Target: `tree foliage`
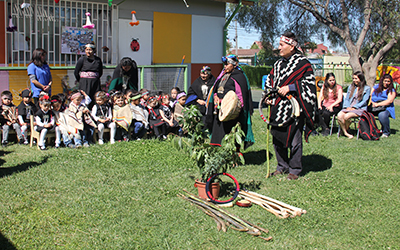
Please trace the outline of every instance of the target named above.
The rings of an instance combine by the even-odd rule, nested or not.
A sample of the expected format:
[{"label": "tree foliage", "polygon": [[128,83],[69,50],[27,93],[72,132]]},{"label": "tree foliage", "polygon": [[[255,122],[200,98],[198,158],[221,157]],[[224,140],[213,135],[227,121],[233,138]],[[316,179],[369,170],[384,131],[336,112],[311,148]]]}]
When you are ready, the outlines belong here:
[{"label": "tree foliage", "polygon": [[317,37],[323,41],[327,38],[333,46],[339,45],[344,47],[348,50],[350,57],[349,62],[354,71],[363,70],[369,85],[374,85],[376,76],[376,67],[382,62],[399,39],[400,1],[384,0],[284,0],[260,0],[252,6],[246,6],[239,11],[237,18],[241,25],[248,28],[253,27],[261,31],[265,40],[274,43],[284,31],[292,31],[297,35],[300,43],[304,44]]}]

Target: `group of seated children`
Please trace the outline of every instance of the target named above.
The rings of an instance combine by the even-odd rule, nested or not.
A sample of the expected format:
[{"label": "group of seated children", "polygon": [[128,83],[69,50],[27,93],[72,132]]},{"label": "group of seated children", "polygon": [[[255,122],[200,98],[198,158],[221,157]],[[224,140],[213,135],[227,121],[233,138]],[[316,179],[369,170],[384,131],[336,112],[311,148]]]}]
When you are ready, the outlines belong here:
[{"label": "group of seated children", "polygon": [[[51,131],[55,133],[55,147],[60,148],[62,139],[65,147],[73,148],[88,147],[92,143],[95,129],[97,129],[99,145],[104,144],[104,128],[110,128],[110,143],[114,144],[116,140],[120,141],[139,140],[145,136],[154,134],[159,139],[166,139],[167,133],[183,133],[177,120],[177,116],[182,116],[182,112],[186,99],[186,92],[173,93],[171,99],[168,94],[152,95],[145,89],[139,91],[129,90],[124,93],[120,91],[113,91],[109,94],[103,91],[96,92],[93,104],[91,99],[85,92],[78,90],[73,91],[68,98],[63,94],[59,94],[49,97],[47,93],[41,93],[37,106],[32,103],[32,93],[27,89],[21,92],[22,101],[17,108],[12,102],[13,98],[11,91],[5,91],[1,92],[0,124],[2,131],[2,147],[8,146],[8,136],[10,128],[14,129],[20,144],[28,144],[28,132],[30,128],[30,116],[34,117],[34,130],[40,133],[38,147],[42,150],[46,149],[45,140],[47,132]],[[176,91],[175,87],[171,93]]]}]

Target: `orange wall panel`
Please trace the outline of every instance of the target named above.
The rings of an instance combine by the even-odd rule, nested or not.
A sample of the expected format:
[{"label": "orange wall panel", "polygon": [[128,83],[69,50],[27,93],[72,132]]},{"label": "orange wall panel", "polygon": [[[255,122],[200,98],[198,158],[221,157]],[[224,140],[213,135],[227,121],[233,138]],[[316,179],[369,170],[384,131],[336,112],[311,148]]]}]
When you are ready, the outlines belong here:
[{"label": "orange wall panel", "polygon": [[191,63],[191,26],[192,16],[185,14],[176,14],[170,13],[154,12],[153,31],[153,63],[181,64],[182,58],[185,54],[185,59],[184,63]]},{"label": "orange wall panel", "polygon": [[[9,90],[12,92],[14,101],[13,101],[15,105],[18,105],[22,100],[22,99],[19,95],[19,93],[23,90],[27,88],[30,88],[30,82],[26,71],[18,70],[12,70],[8,72],[9,74]],[[61,79],[66,75],[67,75],[67,70],[51,70],[53,80],[52,89],[52,95],[60,93],[63,93],[63,91],[61,83]]]}]

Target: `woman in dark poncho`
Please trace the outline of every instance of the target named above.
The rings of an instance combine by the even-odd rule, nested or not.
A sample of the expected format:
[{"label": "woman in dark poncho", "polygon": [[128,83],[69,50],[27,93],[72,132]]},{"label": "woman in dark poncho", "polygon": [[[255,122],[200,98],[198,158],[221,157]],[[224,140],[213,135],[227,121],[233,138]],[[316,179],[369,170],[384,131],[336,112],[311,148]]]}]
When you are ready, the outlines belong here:
[{"label": "woman in dark poncho", "polygon": [[126,90],[131,89],[138,91],[138,70],[137,65],[135,61],[128,57],[125,57],[121,59],[120,63],[116,68],[113,73],[113,77],[108,91],[115,90],[123,92],[126,92]]},{"label": "woman in dark poncho", "polygon": [[74,74],[76,79],[79,83],[79,90],[83,90],[92,100],[91,105],[95,104],[94,103],[94,96],[96,92],[101,90],[100,79],[103,73],[103,66],[102,62],[100,58],[94,55],[96,48],[94,44],[91,43],[86,45],[85,50],[86,55],[79,58],[79,59],[76,65]]},{"label": "woman in dark poncho", "polygon": [[205,115],[206,108],[205,110],[205,108],[207,96],[211,87],[212,87],[215,82],[215,78],[211,73],[211,69],[209,66],[205,66],[201,69],[200,74],[200,76],[192,83],[188,91],[186,104],[197,104],[202,114]]},{"label": "woman in dark poncho", "polygon": [[[253,112],[252,99],[250,88],[246,77],[243,71],[238,66],[238,58],[234,55],[230,55],[221,58],[224,64],[224,69],[218,77],[207,98],[207,121],[212,120],[212,135],[210,144],[220,146],[223,138],[226,134],[230,133],[232,128],[239,122],[243,131],[245,134],[245,148],[254,143],[254,138],[252,128],[251,116]],[[241,102],[242,108],[239,115],[236,119],[224,122],[219,121],[218,115],[214,115],[215,106],[221,103],[222,100],[230,90],[233,90],[236,94]],[[208,118],[213,115],[212,119]]]}]

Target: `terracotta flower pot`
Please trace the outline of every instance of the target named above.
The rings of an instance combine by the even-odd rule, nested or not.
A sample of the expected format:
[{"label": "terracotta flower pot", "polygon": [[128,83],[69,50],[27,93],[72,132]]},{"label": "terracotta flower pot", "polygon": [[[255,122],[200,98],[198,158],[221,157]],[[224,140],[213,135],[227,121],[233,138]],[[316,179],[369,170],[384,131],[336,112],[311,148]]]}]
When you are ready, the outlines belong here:
[{"label": "terracotta flower pot", "polygon": [[[198,193],[199,197],[204,199],[208,199],[206,192],[206,183],[200,182],[199,180],[195,180],[195,182],[194,186],[197,187],[198,191]],[[211,193],[214,198],[218,198],[219,196],[220,188],[220,184],[218,183],[212,183],[210,189],[211,189]]]}]

